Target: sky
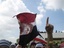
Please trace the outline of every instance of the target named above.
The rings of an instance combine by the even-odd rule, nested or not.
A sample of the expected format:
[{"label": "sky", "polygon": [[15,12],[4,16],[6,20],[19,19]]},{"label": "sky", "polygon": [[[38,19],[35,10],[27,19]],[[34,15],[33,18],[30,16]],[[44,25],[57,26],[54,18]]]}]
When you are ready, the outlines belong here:
[{"label": "sky", "polygon": [[61,31],[64,32],[64,0],[0,0],[0,39],[4,39],[14,42],[16,42],[16,39],[19,38],[19,26],[16,18],[13,18],[13,16],[18,14],[21,13],[26,12],[37,13],[36,21],[37,29],[40,31],[45,31],[46,21],[47,17],[49,17],[49,23],[53,25],[54,27],[54,33],[57,29],[57,31]]}]

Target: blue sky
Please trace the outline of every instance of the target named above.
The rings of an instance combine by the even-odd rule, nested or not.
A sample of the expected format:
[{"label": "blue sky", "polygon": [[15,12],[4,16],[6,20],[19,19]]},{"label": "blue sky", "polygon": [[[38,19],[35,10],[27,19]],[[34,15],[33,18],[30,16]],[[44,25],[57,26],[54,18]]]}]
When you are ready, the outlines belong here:
[{"label": "blue sky", "polygon": [[0,0],[0,39],[7,39],[13,42],[17,41],[16,40],[19,36],[19,26],[16,18],[11,18],[15,15],[16,15],[21,12],[21,13],[24,12],[28,12],[37,13],[36,22],[37,27],[39,31],[45,31],[46,19],[48,16],[49,18],[49,23],[53,25],[54,25],[54,33],[55,31],[56,30],[64,32],[64,0]]},{"label": "blue sky", "polygon": [[[40,5],[44,7],[42,8],[47,11],[43,13],[42,11],[43,16],[44,15],[42,19],[41,18],[42,22],[42,25],[37,27],[39,28],[37,29],[44,31],[45,31],[45,28],[46,18],[49,17],[49,21],[51,25],[52,23],[54,26],[54,30],[56,30],[60,31],[64,30],[64,20],[63,22],[64,18],[64,11],[60,8],[55,10],[53,9],[46,9],[45,6],[46,6],[42,1],[42,4],[41,1],[42,0],[34,0],[30,1],[32,0],[26,0],[28,1],[24,0],[23,1],[28,9],[32,12],[39,14],[40,12],[37,8],[40,4],[41,3],[42,5]],[[51,1],[50,0],[50,2],[51,2]]]}]

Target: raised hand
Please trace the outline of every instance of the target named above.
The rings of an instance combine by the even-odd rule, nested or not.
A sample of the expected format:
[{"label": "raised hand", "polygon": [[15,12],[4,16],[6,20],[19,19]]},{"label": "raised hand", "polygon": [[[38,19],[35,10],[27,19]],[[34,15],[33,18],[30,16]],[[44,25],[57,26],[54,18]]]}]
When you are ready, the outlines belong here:
[{"label": "raised hand", "polygon": [[53,28],[54,28],[52,24],[49,24],[49,17],[47,17],[46,24],[45,28],[48,33],[53,32]]}]

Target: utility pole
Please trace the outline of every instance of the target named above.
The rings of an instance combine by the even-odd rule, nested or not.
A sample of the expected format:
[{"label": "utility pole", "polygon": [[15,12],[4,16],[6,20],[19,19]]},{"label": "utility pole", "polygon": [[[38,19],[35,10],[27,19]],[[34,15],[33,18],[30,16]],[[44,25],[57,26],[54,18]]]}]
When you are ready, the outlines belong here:
[{"label": "utility pole", "polygon": [[47,47],[53,48],[53,33],[52,35],[54,27],[54,26],[50,24],[49,23],[49,17],[47,17],[45,29],[47,33],[48,37],[47,35]]}]

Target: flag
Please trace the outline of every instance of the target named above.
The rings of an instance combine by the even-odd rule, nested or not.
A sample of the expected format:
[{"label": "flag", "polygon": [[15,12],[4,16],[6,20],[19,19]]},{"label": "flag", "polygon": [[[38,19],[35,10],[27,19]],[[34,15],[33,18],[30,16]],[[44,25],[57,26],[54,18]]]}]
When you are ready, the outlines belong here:
[{"label": "flag", "polygon": [[36,15],[37,14],[29,13],[21,13],[17,15],[17,18],[20,22],[25,23],[30,23],[35,21]]},{"label": "flag", "polygon": [[48,44],[47,43],[45,40],[38,38],[34,38],[34,40],[38,41],[44,44]]},{"label": "flag", "polygon": [[[19,45],[23,46],[29,43],[30,41],[33,40],[36,36],[39,35],[39,32],[37,31],[37,28],[36,25],[34,23],[35,22],[36,14],[32,14],[32,13],[21,13],[16,16],[18,20],[20,21],[21,25],[20,25],[20,33],[22,31],[22,32],[19,39]],[[29,30],[29,33],[27,34],[26,33],[24,34],[24,32],[26,32],[27,31],[28,32],[28,30]],[[30,31],[31,29],[32,31]],[[33,28],[30,28],[33,27]],[[27,29],[29,29],[27,30]],[[30,25],[31,24],[31,25]]]},{"label": "flag", "polygon": [[37,30],[36,26],[34,26],[32,32],[28,34],[24,35],[20,35],[19,44],[19,45],[23,46],[27,44],[36,37],[39,33]]}]

